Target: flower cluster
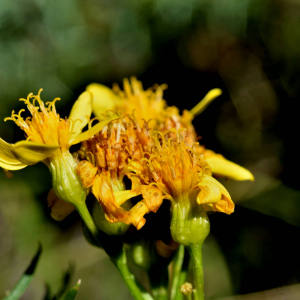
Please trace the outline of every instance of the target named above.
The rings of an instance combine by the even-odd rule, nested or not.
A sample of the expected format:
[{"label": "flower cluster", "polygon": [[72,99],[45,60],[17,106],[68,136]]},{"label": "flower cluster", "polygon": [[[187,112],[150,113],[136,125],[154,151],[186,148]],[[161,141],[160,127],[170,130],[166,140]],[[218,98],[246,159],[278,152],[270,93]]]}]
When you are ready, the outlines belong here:
[{"label": "flower cluster", "polygon": [[[11,117],[4,119],[14,121],[25,133],[26,139],[11,145],[0,138],[0,165],[6,172],[18,170],[41,161],[48,167],[52,177],[52,187],[47,198],[53,219],[62,220],[76,208],[84,222],[83,233],[89,242],[104,249],[118,269],[135,299],[153,299],[137,285],[135,278],[128,268],[126,254],[123,245],[130,233],[143,233],[140,237],[129,242],[129,251],[135,264],[147,271],[155,300],[167,297],[168,266],[177,248],[183,260],[185,246],[187,248],[193,261],[195,285],[195,299],[203,299],[203,275],[201,261],[201,248],[210,228],[209,218],[205,212],[212,211],[230,214],[234,212],[234,204],[226,188],[212,176],[216,174],[237,180],[253,180],[252,173],[199,144],[195,128],[192,124],[194,117],[202,112],[208,104],[221,94],[220,89],[213,89],[190,111],[185,110],[181,116],[177,107],[168,105],[163,98],[163,92],[167,86],[163,85],[144,90],[141,83],[136,78],[124,79],[124,92],[115,84],[112,90],[100,84],[91,84],[75,103],[68,118],[61,118],[56,110],[55,104],[58,98],[44,104],[40,96],[42,89],[37,95],[29,94],[27,99],[19,99],[26,104],[31,116],[24,119],[21,115],[24,109],[17,114],[13,111]],[[158,234],[148,238],[143,231],[127,230],[132,225],[139,230],[147,223],[145,215],[159,210],[166,222],[158,222],[166,234],[163,238]],[[181,290],[184,295],[191,295],[192,284],[185,284]],[[70,154],[70,146],[81,142],[80,150]],[[95,196],[91,200],[87,208],[86,199],[89,192]],[[172,288],[172,294],[177,294],[179,287]],[[90,120],[92,112],[96,117]],[[97,124],[93,125],[94,120],[98,120]]]},{"label": "flower cluster", "polygon": [[[198,114],[216,97],[221,93],[219,89],[211,90],[203,100],[190,111],[185,110],[181,116],[177,107],[168,107],[163,97],[163,91],[167,86],[163,85],[144,90],[141,83],[132,77],[131,81],[124,79],[124,92],[116,84],[112,90],[98,84],[91,84],[75,103],[69,118],[62,119],[56,112],[55,103],[59,98],[45,104],[40,97],[41,89],[37,95],[28,94],[27,99],[22,99],[33,117],[24,120],[21,115],[24,109],[8,118],[12,120],[26,133],[26,140],[11,145],[1,139],[0,166],[8,170],[17,170],[41,161],[48,166],[52,175],[54,192],[49,193],[50,202],[65,211],[56,219],[61,219],[73,210],[60,205],[59,199],[72,203],[75,207],[84,202],[89,190],[93,193],[103,209],[106,218],[110,223],[122,222],[126,224],[132,224],[138,229],[142,228],[147,220],[143,216],[150,212],[156,212],[162,204],[164,198],[171,201],[173,214],[178,204],[187,214],[196,204],[201,211],[217,211],[229,214],[233,212],[234,206],[229,194],[223,186],[212,177],[213,173],[240,180],[254,179],[252,174],[247,170],[227,160],[222,156],[198,144],[196,132],[192,124],[193,118]],[[81,148],[75,156],[69,153],[70,146],[81,142]],[[90,117],[92,110],[98,120],[106,119],[93,126]],[[124,183],[125,176],[131,180],[131,188],[127,190]],[[142,200],[132,204],[130,199],[142,194]],[[89,130],[80,132],[88,124]],[[110,110],[120,113],[112,115]]]}]

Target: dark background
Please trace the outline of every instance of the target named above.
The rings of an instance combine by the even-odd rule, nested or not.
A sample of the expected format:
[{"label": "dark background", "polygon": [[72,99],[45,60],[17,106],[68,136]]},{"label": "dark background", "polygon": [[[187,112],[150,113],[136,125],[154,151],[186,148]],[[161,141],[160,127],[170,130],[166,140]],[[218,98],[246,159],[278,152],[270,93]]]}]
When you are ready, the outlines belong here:
[{"label": "dark background", "polygon": [[[220,87],[224,94],[217,99],[193,122],[203,145],[250,169],[256,178],[254,182],[235,182],[222,179],[237,206],[234,215],[228,216],[220,213],[211,215],[211,233],[204,246],[204,262],[207,299],[219,299],[226,296],[256,292],[299,283],[300,279],[299,236],[300,232],[299,149],[297,145],[299,121],[298,114],[300,49],[300,0],[164,0],[92,1],[1,0],[0,6],[0,120],[24,107],[18,99],[43,87],[42,98],[45,102],[60,96],[62,100],[55,105],[62,117],[67,116],[73,103],[89,83],[97,82],[111,86],[115,82],[121,84],[124,77],[137,76],[146,89],[156,83],[167,83],[169,88],[164,92],[168,105],[177,105],[182,110],[194,107],[211,88]],[[27,265],[40,240],[44,250],[34,281],[22,299],[42,299],[46,282],[51,284],[54,290],[58,288],[62,271],[67,268],[71,259],[77,263],[73,281],[82,278],[82,285],[77,299],[131,299],[119,276],[105,255],[86,243],[81,236],[79,218],[75,212],[61,223],[52,220],[47,209],[46,196],[51,186],[50,174],[44,165],[40,164],[14,173],[14,178],[10,180],[0,173],[0,292],[10,289]],[[15,142],[23,138],[23,132],[12,122],[1,122],[0,136],[8,142]]]}]

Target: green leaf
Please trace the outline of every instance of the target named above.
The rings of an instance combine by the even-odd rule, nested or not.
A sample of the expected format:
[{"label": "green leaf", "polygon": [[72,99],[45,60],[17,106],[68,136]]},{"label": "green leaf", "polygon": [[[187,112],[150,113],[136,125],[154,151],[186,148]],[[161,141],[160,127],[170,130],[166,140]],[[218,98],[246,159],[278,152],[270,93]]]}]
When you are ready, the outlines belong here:
[{"label": "green leaf", "polygon": [[75,269],[75,264],[71,262],[70,264],[69,262],[69,268],[63,274],[62,282],[61,286],[59,290],[53,298],[52,300],[55,300],[60,298],[66,291],[69,285],[70,281]]},{"label": "green leaf", "polygon": [[64,300],[71,300],[75,299],[76,296],[79,288],[81,284],[81,280],[79,279],[76,285],[70,289],[66,295],[63,299]]},{"label": "green leaf", "polygon": [[34,272],[38,262],[40,256],[42,251],[42,247],[40,243],[37,251],[30,264],[22,276],[10,292],[3,300],[15,300],[20,299],[20,298],[23,294],[29,285],[33,277]]},{"label": "green leaf", "polygon": [[45,285],[46,291],[45,295],[43,299],[44,300],[53,300],[53,298],[51,296],[51,288],[49,284],[47,284]]}]

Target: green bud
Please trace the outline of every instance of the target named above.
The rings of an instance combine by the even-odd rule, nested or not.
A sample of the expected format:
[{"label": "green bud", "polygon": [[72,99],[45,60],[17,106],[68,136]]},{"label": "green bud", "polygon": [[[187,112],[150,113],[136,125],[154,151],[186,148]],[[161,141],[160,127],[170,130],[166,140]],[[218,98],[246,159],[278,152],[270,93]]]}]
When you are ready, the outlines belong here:
[{"label": "green bud", "polygon": [[50,164],[50,171],[52,175],[52,182],[54,191],[57,196],[61,199],[68,202],[72,203],[76,207],[81,204],[85,202],[87,194],[87,189],[83,187],[81,182],[76,172],[77,165],[71,153],[67,151],[61,154],[63,155],[51,157]]},{"label": "green bud", "polygon": [[129,254],[136,265],[148,272],[150,270],[153,258],[151,254],[152,251],[154,246],[153,241],[144,239],[143,239],[130,244],[129,253]]},{"label": "green bud", "polygon": [[171,234],[173,239],[177,242],[186,246],[189,246],[195,244],[203,243],[208,234],[210,230],[210,225],[208,217],[202,206],[197,203],[196,199],[185,198],[177,199],[175,200],[172,206],[171,215]]},{"label": "green bud", "polygon": [[105,214],[102,207],[101,206],[98,201],[95,201],[92,210],[91,214],[97,228],[105,233],[110,236],[123,236],[126,232],[130,226],[122,222],[112,223],[111,223],[105,218]]}]

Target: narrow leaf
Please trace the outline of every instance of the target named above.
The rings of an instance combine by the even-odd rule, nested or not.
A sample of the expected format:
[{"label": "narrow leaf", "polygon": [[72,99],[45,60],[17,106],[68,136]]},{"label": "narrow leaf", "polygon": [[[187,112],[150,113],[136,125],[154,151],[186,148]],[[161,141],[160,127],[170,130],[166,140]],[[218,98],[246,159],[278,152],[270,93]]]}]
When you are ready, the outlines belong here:
[{"label": "narrow leaf", "polygon": [[81,284],[81,280],[79,279],[76,285],[70,289],[66,295],[63,299],[64,300],[71,300],[75,299],[76,296],[79,288]]},{"label": "narrow leaf", "polygon": [[22,276],[10,292],[3,300],[15,300],[20,299],[20,298],[23,294],[27,288],[31,281],[38,262],[40,256],[42,251],[42,247],[41,244],[40,244],[38,249],[30,264]]},{"label": "narrow leaf", "polygon": [[53,298],[52,300],[55,300],[60,298],[66,291],[69,285],[70,281],[75,269],[75,266],[74,262],[70,262],[69,265],[68,269],[63,273],[63,276],[61,286],[59,290]]}]

